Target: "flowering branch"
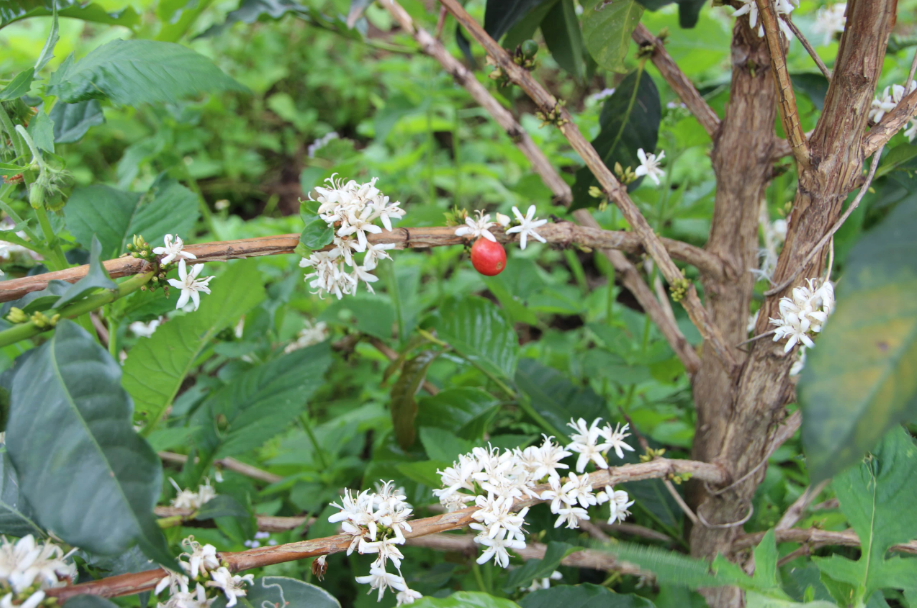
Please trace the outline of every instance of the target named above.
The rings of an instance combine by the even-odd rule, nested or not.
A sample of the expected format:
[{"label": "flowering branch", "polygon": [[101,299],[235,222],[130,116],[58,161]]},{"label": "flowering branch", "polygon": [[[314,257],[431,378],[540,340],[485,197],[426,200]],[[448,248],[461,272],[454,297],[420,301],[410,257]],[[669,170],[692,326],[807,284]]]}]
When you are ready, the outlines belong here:
[{"label": "flowering branch", "polygon": [[[917,121],[917,88],[905,96],[892,111],[888,112],[876,126],[872,127],[864,139],[864,155],[867,157],[877,152],[883,146],[902,128],[911,120]],[[917,53],[915,53],[908,80],[905,86],[905,91],[910,88],[910,83],[914,81],[914,74],[917,69]]]},{"label": "flowering branch", "polygon": [[[353,537],[350,533],[334,536],[273,546],[267,546],[245,551],[219,554],[220,563],[224,563],[232,573],[270,565],[343,552],[350,547]],[[596,488],[640,480],[665,478],[671,475],[689,475],[696,479],[714,484],[721,484],[727,482],[727,475],[719,465],[694,461],[661,459],[649,462],[606,469],[590,474],[589,478],[592,486]],[[56,597],[63,601],[76,595],[85,594],[112,597],[139,593],[153,589],[167,574],[162,568],[137,573],[120,575],[91,582],[46,590],[47,595]],[[403,533],[406,539],[410,539],[462,528],[474,522],[473,514],[479,510],[473,507],[432,517],[410,521],[411,531]],[[515,500],[512,509],[517,510],[543,502],[538,499]],[[537,491],[547,491],[550,485],[538,486]]]},{"label": "flowering branch", "polygon": [[732,352],[723,338],[721,330],[713,323],[697,295],[695,287],[686,280],[667,252],[661,240],[654,232],[627,193],[626,188],[621,185],[592,146],[573,123],[572,117],[559,101],[538,83],[534,79],[528,71],[515,63],[509,55],[464,9],[456,0],[441,0],[441,2],[464,28],[482,45],[512,82],[520,86],[539,107],[545,116],[550,116],[576,152],[582,157],[586,165],[596,177],[606,195],[615,202],[672,288],[678,295],[685,309],[704,339],[713,349],[726,371],[732,375],[738,367]]}]

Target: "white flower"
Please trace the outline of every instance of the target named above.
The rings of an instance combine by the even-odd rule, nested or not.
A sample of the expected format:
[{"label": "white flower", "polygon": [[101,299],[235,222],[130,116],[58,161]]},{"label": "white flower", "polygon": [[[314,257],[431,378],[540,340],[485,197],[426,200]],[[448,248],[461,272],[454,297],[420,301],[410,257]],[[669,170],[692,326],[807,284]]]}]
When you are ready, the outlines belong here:
[{"label": "white flower", "polygon": [[872,121],[878,123],[887,113],[892,111],[902,100],[905,96],[917,88],[917,81],[911,83],[910,88],[906,91],[904,86],[900,85],[894,85],[885,88],[882,94],[876,96],[872,103],[868,118]]},{"label": "white flower", "polygon": [[6,594],[0,601],[0,608],[37,608],[45,598],[45,594],[43,590],[38,590],[29,596],[26,600],[19,604],[14,604],[12,601],[13,597],[12,593]]},{"label": "white flower", "polygon": [[[758,36],[764,36],[764,27],[759,18],[758,9],[755,0],[740,0],[744,5],[733,13],[733,17],[738,17],[742,15],[748,14],[751,29],[756,29]],[[776,0],[775,5],[775,9],[778,16],[778,23],[781,30],[790,40],[793,36],[792,31],[789,27],[779,16],[781,14],[789,15],[794,9],[798,7],[798,0]]]},{"label": "white flower", "polygon": [[182,565],[185,569],[191,579],[196,579],[199,574],[206,575],[209,571],[217,569],[220,565],[220,561],[217,555],[216,548],[211,544],[202,545],[194,540],[192,536],[182,540],[182,546],[190,548],[192,552],[189,557],[187,553],[180,556],[180,558],[188,556],[189,560],[187,564],[182,561]]},{"label": "white flower", "polygon": [[175,234],[173,243],[173,235],[167,234],[164,238],[164,247],[155,247],[152,251],[155,255],[163,256],[160,260],[160,265],[166,265],[177,259],[185,258],[190,259],[196,259],[195,255],[189,252],[183,251],[183,240]]},{"label": "white flower", "polygon": [[585,508],[597,504],[597,497],[593,494],[588,472],[581,476],[571,473],[568,482],[564,484],[562,490],[565,497],[565,501],[571,506],[578,502],[581,507]]},{"label": "white flower", "polygon": [[378,541],[361,543],[359,552],[362,554],[377,554],[380,556],[373,562],[372,566],[384,569],[388,560],[391,560],[396,568],[401,568],[401,561],[405,558],[396,545],[396,541],[386,539]]},{"label": "white flower", "polygon": [[790,376],[795,376],[799,375],[804,368],[806,360],[806,347],[802,346],[799,350],[796,360],[791,367],[790,372]]},{"label": "white flower", "polygon": [[915,138],[917,138],[917,119],[913,119],[910,123],[908,128],[904,132],[905,137],[907,137],[910,143],[914,142]]},{"label": "white flower", "polygon": [[465,236],[470,235],[471,239],[482,237],[496,243],[496,238],[488,229],[494,225],[490,220],[490,215],[478,210],[477,213],[479,219],[475,220],[470,217],[466,217],[466,225],[460,227],[455,231],[455,235],[460,236]]},{"label": "white flower", "polygon": [[555,571],[548,577],[533,580],[530,586],[522,589],[525,592],[531,592],[551,588],[551,580],[562,580],[561,572]]},{"label": "white flower", "polygon": [[526,546],[524,541],[511,537],[507,538],[502,536],[498,536],[493,538],[482,535],[475,537],[474,542],[482,545],[488,548],[476,560],[478,564],[483,564],[493,558],[495,563],[504,568],[508,568],[510,556],[507,549],[522,549]]},{"label": "white flower", "polygon": [[305,321],[305,326],[297,335],[297,339],[284,348],[284,353],[289,353],[324,341],[328,337],[328,332],[326,323],[321,321],[313,323],[309,321]]},{"label": "white flower", "polygon": [[846,2],[819,8],[816,12],[813,28],[814,33],[824,34],[822,44],[827,46],[831,42],[835,34],[843,33],[845,26],[845,20]]},{"label": "white flower", "polygon": [[165,604],[158,603],[156,608],[209,608],[217,598],[208,598],[206,592],[205,587],[198,582],[194,592],[190,592],[186,589],[173,593],[169,599]]},{"label": "white flower", "polygon": [[480,508],[471,516],[477,523],[468,524],[470,528],[480,530],[482,535],[492,539],[500,536],[507,535],[522,540],[523,536],[522,527],[525,523],[524,518],[529,508],[524,508],[517,513],[512,512],[513,500],[510,496],[495,497],[490,493],[486,496],[477,496],[475,505]]},{"label": "white flower", "polygon": [[499,212],[495,214],[496,222],[499,225],[504,228],[510,224],[512,218]]},{"label": "white flower", "polygon": [[170,480],[177,493],[176,497],[171,501],[171,506],[180,509],[190,509],[197,510],[204,504],[217,496],[215,489],[210,484],[210,479],[205,479],[203,484],[199,485],[197,493],[188,489],[182,490],[174,480],[170,478]]},{"label": "white flower", "polygon": [[368,576],[354,577],[358,584],[370,584],[370,593],[375,589],[379,589],[378,598],[380,602],[387,587],[397,591],[406,591],[408,588],[402,577],[397,575],[386,572],[384,569],[377,567],[372,567]]},{"label": "white flower", "polygon": [[372,207],[367,206],[358,212],[355,208],[351,209],[347,216],[347,222],[337,231],[337,235],[341,237],[356,234],[359,247],[353,247],[356,251],[361,252],[365,251],[367,244],[366,232],[377,234],[382,232],[382,228],[373,224],[370,216],[373,211]]},{"label": "white flower", "polygon": [[187,593],[189,586],[189,579],[186,575],[167,570],[167,576],[161,579],[157,584],[154,590],[154,595],[159,595],[164,589],[169,588],[169,593],[173,596],[179,593]]},{"label": "white flower", "polygon": [[218,588],[223,592],[227,600],[226,606],[229,608],[237,604],[237,597],[242,597],[246,596],[245,583],[253,584],[253,574],[243,575],[245,576],[234,575],[225,567],[221,567],[210,573],[213,580],[207,581],[206,586]]},{"label": "white flower", "polygon": [[207,294],[211,294],[208,285],[213,276],[198,279],[198,276],[203,269],[204,264],[197,264],[193,266],[191,272],[188,272],[184,259],[180,259],[178,268],[180,279],[169,279],[168,281],[171,286],[181,290],[181,294],[176,305],[176,309],[180,309],[186,305],[190,299],[193,303],[194,311],[198,309],[200,302],[200,297],[199,292],[203,292]]},{"label": "white flower", "polygon": [[628,508],[634,504],[634,501],[629,501],[627,493],[620,490],[616,491],[611,486],[606,486],[604,491],[598,493],[597,497],[599,504],[609,503],[610,511],[610,517],[608,523],[613,524],[619,521],[624,521],[629,514]]},{"label": "white flower", "polygon": [[370,293],[374,293],[371,283],[378,281],[379,278],[367,271],[371,269],[362,266],[354,265],[351,275],[351,281],[353,284],[353,293],[356,293],[356,289],[358,284],[358,280],[364,281]]},{"label": "white flower", "polygon": [[833,286],[827,282],[815,289],[815,280],[807,279],[808,285],[794,288],[792,292],[792,298],[788,297],[781,298],[779,305],[780,319],[770,318],[769,323],[776,326],[774,341],[787,338],[787,342],[784,348],[784,352],[789,352],[797,343],[801,343],[810,348],[815,346],[809,335],[810,332],[817,333],[821,331],[829,315],[833,312],[834,304],[834,297]]},{"label": "white flower", "polygon": [[524,216],[515,206],[511,209],[520,223],[518,226],[513,227],[506,231],[506,234],[520,233],[520,248],[524,250],[526,246],[527,235],[545,244],[546,240],[537,233],[536,229],[547,223],[546,219],[539,220],[534,218],[536,210],[535,205],[531,205]]},{"label": "white flower", "polygon": [[396,594],[397,606],[413,604],[415,600],[420,599],[424,596],[415,590],[405,588],[405,590],[400,592]]},{"label": "white flower", "polygon": [[4,538],[0,547],[0,580],[7,581],[15,593],[21,593],[37,582],[42,589],[64,585],[76,578],[76,567],[64,561],[70,554],[65,555],[61,548],[49,541],[39,545],[32,535],[26,535],[13,543]]},{"label": "white flower", "polygon": [[[637,176],[648,176],[653,180],[656,185],[660,185],[659,177],[664,176],[664,171],[659,168],[659,163],[664,157],[664,151],[660,151],[658,157],[654,154],[646,154],[641,147],[637,154],[642,164],[633,172]],[[755,0],[751,0],[753,6]]]},{"label": "white flower", "polygon": [[139,322],[139,321],[131,323],[128,327],[132,333],[138,337],[151,337],[161,323],[160,319],[155,319],[147,323]]},{"label": "white flower", "polygon": [[375,244],[369,244],[367,247],[363,265],[366,270],[372,270],[376,268],[379,261],[383,259],[392,259],[390,255],[384,252],[388,250],[394,249],[396,245],[393,243],[379,243]]},{"label": "white flower", "polygon": [[458,493],[462,489],[474,492],[473,475],[481,470],[481,463],[474,458],[467,455],[460,455],[458,461],[443,471],[437,470],[437,474],[439,474],[444,488],[433,490],[433,494],[438,497],[443,504],[453,496],[457,494],[460,504],[475,499],[474,495],[470,495]]},{"label": "white flower", "polygon": [[586,510],[579,507],[565,507],[558,510],[557,513],[559,516],[555,523],[555,528],[559,528],[562,523],[566,523],[566,528],[573,529],[577,529],[579,520],[589,520],[590,518]]},{"label": "white flower", "polygon": [[603,453],[612,446],[607,443],[598,443],[599,438],[603,436],[603,431],[597,427],[602,419],[595,419],[591,426],[587,427],[585,419],[580,418],[577,422],[572,419],[568,425],[578,433],[571,435],[571,442],[568,447],[571,451],[580,453],[575,467],[577,472],[583,472],[590,459],[598,468],[609,468],[604,458]]},{"label": "white flower", "polygon": [[619,424],[612,430],[611,425],[606,425],[600,432],[605,439],[610,449],[614,450],[619,459],[623,459],[624,455],[622,450],[633,451],[635,449],[622,440],[631,435],[627,432],[629,428],[629,424],[625,424],[622,429]]}]

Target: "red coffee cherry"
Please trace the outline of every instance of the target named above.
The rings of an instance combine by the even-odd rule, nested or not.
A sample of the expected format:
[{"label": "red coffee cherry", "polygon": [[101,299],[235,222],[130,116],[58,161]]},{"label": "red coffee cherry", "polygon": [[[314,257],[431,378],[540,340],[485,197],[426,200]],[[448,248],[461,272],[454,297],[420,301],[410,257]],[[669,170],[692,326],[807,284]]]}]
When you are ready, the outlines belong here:
[{"label": "red coffee cherry", "polygon": [[481,274],[488,276],[494,276],[499,274],[506,268],[506,253],[504,247],[499,243],[493,242],[485,238],[478,238],[474,243],[471,249],[471,260],[474,267]]}]

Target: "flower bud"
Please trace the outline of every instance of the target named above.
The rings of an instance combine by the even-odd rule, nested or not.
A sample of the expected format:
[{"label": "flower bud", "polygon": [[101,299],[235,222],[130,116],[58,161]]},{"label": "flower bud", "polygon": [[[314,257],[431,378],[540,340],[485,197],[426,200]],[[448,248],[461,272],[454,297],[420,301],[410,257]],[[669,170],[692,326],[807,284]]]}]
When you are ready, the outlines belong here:
[{"label": "flower bud", "polygon": [[34,183],[29,190],[29,197],[30,205],[35,209],[43,208],[45,195],[44,188]]},{"label": "flower bud", "polygon": [[535,41],[530,39],[525,41],[521,45],[521,49],[522,53],[526,58],[530,59],[534,57],[537,53],[539,49],[538,45]]},{"label": "flower bud", "polygon": [[24,323],[28,321],[28,317],[20,308],[12,307],[6,318],[12,323]]}]

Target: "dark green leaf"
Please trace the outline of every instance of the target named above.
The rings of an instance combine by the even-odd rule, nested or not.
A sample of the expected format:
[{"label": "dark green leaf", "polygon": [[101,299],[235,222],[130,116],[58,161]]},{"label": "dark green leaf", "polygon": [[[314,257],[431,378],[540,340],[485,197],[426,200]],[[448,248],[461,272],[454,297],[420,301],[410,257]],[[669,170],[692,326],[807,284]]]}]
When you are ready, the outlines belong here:
[{"label": "dark green leaf", "polygon": [[449,300],[439,309],[434,325],[440,338],[448,343],[457,351],[464,356],[479,363],[492,372],[512,379],[515,370],[518,351],[517,337],[515,332],[506,320],[501,310],[488,300],[476,297],[467,297],[460,300]]},{"label": "dark green leaf", "polygon": [[505,49],[513,50],[524,41],[535,37],[535,33],[541,25],[544,20],[545,16],[556,4],[560,0],[547,0],[540,3],[526,14],[523,18],[518,21],[507,31],[502,43]]},{"label": "dark green leaf", "polygon": [[194,517],[197,520],[205,520],[223,517],[250,518],[251,514],[244,506],[231,496],[227,495],[218,495],[201,506]]},{"label": "dark green leaf", "polygon": [[428,461],[405,463],[397,465],[397,470],[406,477],[416,482],[427,486],[431,488],[440,488],[442,484],[440,476],[437,474],[437,470],[445,469],[446,467],[451,466],[451,462],[430,460]]},{"label": "dark green leaf", "polygon": [[577,81],[584,82],[586,75],[585,49],[579,22],[575,10],[573,0],[560,0],[552,8],[541,23],[541,29],[547,46],[558,65],[572,75]]},{"label": "dark green leaf", "polygon": [[[506,580],[503,589],[508,595],[520,590],[529,587],[534,579],[548,578],[559,566],[562,559],[580,548],[561,542],[550,542],[547,546],[544,557],[540,559],[527,561],[522,567],[512,570]],[[568,603],[556,604],[569,608]]]},{"label": "dark green leaf", "polygon": [[395,311],[389,299],[374,295],[360,295],[335,301],[322,312],[318,319],[332,325],[338,325],[354,329],[360,332],[385,340],[390,340],[392,336],[392,328],[395,322]]},{"label": "dark green leaf", "polygon": [[109,600],[96,595],[77,595],[67,600],[64,605],[67,608],[118,608],[118,605]]},{"label": "dark green leaf", "polygon": [[13,0],[0,0],[0,28],[25,18],[51,16],[56,5],[58,16],[91,22],[122,26],[132,28],[140,24],[140,19],[136,11],[131,6],[119,11],[108,12],[98,4],[89,3],[85,4],[80,0],[41,0],[30,2],[24,2]]},{"label": "dark green leaf", "polygon": [[434,598],[428,596],[416,601],[411,605],[415,608],[518,608],[518,604],[506,599],[498,598],[483,592],[474,592],[462,591],[453,594],[446,598]]},{"label": "dark green leaf", "polygon": [[523,358],[519,363],[515,378],[520,389],[530,397],[532,406],[555,430],[559,437],[564,437],[568,434],[566,424],[572,418],[577,419],[581,417],[590,422],[596,418],[608,415],[604,400],[587,387],[578,387],[557,370],[545,366],[533,359]]},{"label": "dark green leaf", "polygon": [[624,60],[631,41],[631,35],[639,22],[644,9],[636,0],[619,0],[609,3],[604,0],[586,0],[583,4],[583,35],[586,47],[599,66],[610,71],[624,72]]},{"label": "dark green leaf", "polygon": [[416,395],[425,377],[428,367],[440,353],[440,351],[427,350],[414,357],[405,361],[398,379],[391,389],[391,413],[396,437],[402,448],[406,449],[413,445],[415,437],[414,419],[417,413]]},{"label": "dark green leaf", "polygon": [[[653,152],[656,147],[661,117],[661,106],[658,91],[652,79],[646,70],[637,69],[626,77],[604,103],[599,121],[601,128],[599,135],[591,143],[606,165],[613,170],[616,162],[623,167],[635,169],[641,164],[636,152],[641,148],[647,153]],[[589,168],[584,167],[577,171],[573,192],[574,200],[572,209],[596,206],[600,200],[589,195],[589,188],[599,185]],[[635,188],[642,178],[638,178],[629,188]],[[611,10],[610,4],[605,10]]]},{"label": "dark green leaf", "polygon": [[679,14],[679,27],[688,29],[693,28],[697,25],[701,10],[708,0],[679,0],[678,4]]},{"label": "dark green leaf", "polygon": [[50,78],[48,93],[67,103],[107,98],[118,104],[127,105],[161,102],[176,103],[182,99],[219,91],[245,91],[243,87],[225,74],[206,57],[177,44],[147,40],[116,40],[99,47],[76,63],[71,55]]},{"label": "dark green leaf", "polygon": [[87,247],[94,235],[98,236],[105,254],[114,257],[124,252],[134,235],[141,235],[153,246],[162,245],[164,234],[174,234],[187,236],[191,233],[200,213],[197,195],[172,179],[162,175],[145,195],[119,190],[108,186],[96,185],[75,189],[64,209],[67,228],[78,242]]},{"label": "dark green leaf", "polygon": [[475,70],[477,67],[470,42],[466,36],[461,25],[457,23],[455,36],[456,40],[456,43],[472,70]]},{"label": "dark green leaf", "polygon": [[19,98],[29,92],[34,76],[34,67],[19,73],[11,80],[9,84],[0,91],[0,101],[7,101]]},{"label": "dark green leaf", "polygon": [[498,40],[518,22],[524,18],[529,12],[546,2],[550,3],[553,0],[488,0],[486,5],[484,23],[484,28],[491,37]]},{"label": "dark green leaf", "polygon": [[320,249],[332,242],[334,235],[334,228],[319,217],[314,217],[305,227],[300,236],[300,242],[306,247],[313,250]]},{"label": "dark green leaf", "polygon": [[433,426],[448,429],[456,435],[469,440],[480,440],[486,431],[489,422],[497,412],[500,402],[483,389],[462,387],[442,390],[435,396],[425,397],[420,400],[416,424],[420,426]]},{"label": "dark green leaf", "polygon": [[526,595],[520,602],[521,608],[554,608],[558,607],[569,608],[652,608],[653,604],[648,599],[633,595],[622,595],[616,594],[601,586],[590,584],[584,584],[573,586],[558,586],[547,589],[535,591]]},{"label": "dark green leaf", "polygon": [[66,305],[82,298],[97,289],[117,289],[117,284],[112,281],[101,262],[100,257],[102,247],[98,239],[93,235],[91,239],[89,269],[85,277],[66,289],[54,306],[59,309]]},{"label": "dark green leaf", "polygon": [[856,462],[890,428],[899,422],[917,417],[917,377],[912,373],[917,365],[917,289],[917,241],[913,237],[917,227],[917,205],[898,205],[882,223],[863,237],[848,255],[843,281],[839,284],[836,309],[817,341],[816,348],[811,349],[799,385],[799,394],[803,412],[802,434],[808,465],[813,481],[827,478]]},{"label": "dark green leaf", "polygon": [[18,476],[14,468],[6,449],[4,447],[0,453],[0,534],[6,534],[17,537],[21,537],[30,534],[40,537],[46,536],[45,532],[36,524],[33,510],[20,492]]},{"label": "dark green leaf", "polygon": [[790,74],[792,83],[795,89],[805,94],[820,113],[823,110],[825,97],[829,85],[828,81],[821,72],[800,72]]},{"label": "dark green leaf", "polygon": [[[150,557],[165,565],[176,566],[153,514],[153,509],[161,492],[162,470],[158,456],[132,428],[132,400],[120,386],[121,368],[82,328],[69,321],[62,321],[51,338],[25,364],[13,383],[11,416],[7,430],[9,454],[19,474],[22,492],[35,511],[38,523],[68,543],[98,554],[117,555],[136,543]],[[60,508],[68,504],[80,504],[80,509]]]},{"label": "dark green leaf", "polygon": [[[195,421],[200,427],[197,445],[216,457],[233,456],[257,447],[284,429],[305,407],[307,402],[324,381],[324,375],[331,362],[329,343],[325,342],[290,353],[240,374],[228,384],[208,397],[197,410]],[[224,428],[218,428],[217,418],[225,421]]]},{"label": "dark green leaf", "polygon": [[[295,608],[340,608],[340,603],[335,598],[322,588],[293,578],[274,576],[265,576],[254,580],[253,584],[248,587],[245,599],[251,606],[258,607],[265,606]],[[213,604],[213,608],[223,608],[226,604],[225,598],[221,597]]]},{"label": "dark green leaf", "polygon": [[421,442],[428,456],[432,460],[446,462],[454,462],[460,454],[470,453],[477,444],[456,436],[452,431],[441,428],[431,427],[421,427],[419,433]]},{"label": "dark green leaf", "polygon": [[696,559],[671,551],[659,548],[632,544],[619,541],[612,545],[604,545],[602,549],[615,555],[620,559],[634,564],[653,573],[660,583],[672,583],[693,589],[736,584],[749,578],[743,574],[741,580],[722,574],[713,574],[710,570],[710,564],[704,560]]},{"label": "dark green leaf", "polygon": [[59,102],[51,109],[50,116],[54,125],[53,133],[55,143],[72,143],[78,141],[91,127],[103,124],[105,120],[100,104],[96,99],[72,104]]},{"label": "dark green leaf", "polygon": [[28,124],[27,131],[32,138],[34,143],[42,150],[49,152],[54,153],[54,128],[53,123],[40,107],[36,114]]},{"label": "dark green leaf", "polygon": [[216,334],[237,321],[237,319],[261,302],[266,295],[256,264],[243,262],[234,265],[211,282],[212,293],[203,297],[198,311],[172,320],[159,328],[151,338],[139,341],[130,352],[124,364],[123,387],[134,397],[137,419],[146,423],[144,434],[151,432],[175,397],[184,379],[194,366],[195,361]]}]

